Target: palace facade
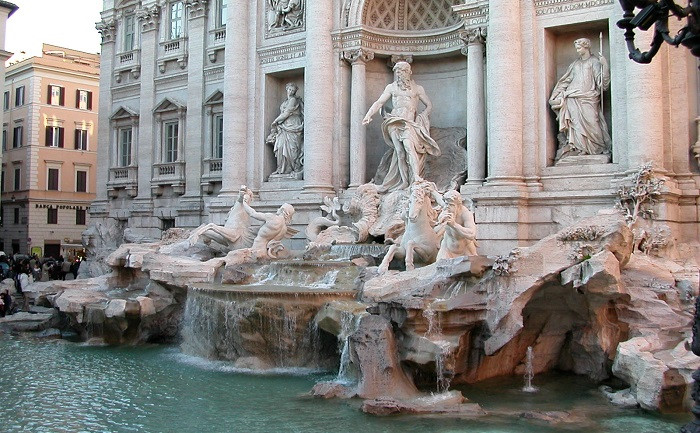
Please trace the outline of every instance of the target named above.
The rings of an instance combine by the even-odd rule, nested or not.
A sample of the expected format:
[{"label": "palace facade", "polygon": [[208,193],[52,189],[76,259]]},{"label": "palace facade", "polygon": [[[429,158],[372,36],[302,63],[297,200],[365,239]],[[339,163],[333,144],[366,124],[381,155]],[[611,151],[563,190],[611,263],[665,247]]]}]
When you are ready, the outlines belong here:
[{"label": "palace facade", "polygon": [[[615,26],[623,14],[617,0],[261,0],[249,1],[201,0],[105,0],[102,21],[96,25],[102,36],[97,197],[89,212],[97,221],[129,227],[132,238],[154,239],[169,227],[195,227],[206,221],[221,223],[243,184],[255,191],[255,208],[269,211],[288,201],[297,209],[293,222],[301,228],[320,213],[319,206],[326,195],[348,199],[357,186],[373,179],[387,148],[378,121],[365,126],[361,122],[370,105],[393,79],[392,66],[401,59],[411,63],[414,81],[422,85],[432,101],[431,128],[464,130],[465,171],[455,186],[473,202],[482,253],[501,253],[517,245],[529,245],[577,219],[615,205],[619,185],[639,166],[652,161],[657,175],[666,179],[656,218],[669,225],[677,239],[698,240],[699,217],[698,62],[687,50],[664,46],[650,65],[640,65],[629,60],[622,31]],[[594,57],[600,52],[609,64],[609,83],[599,96],[605,127],[610,136],[608,153],[564,160],[557,157],[559,124],[549,101],[553,88],[578,56],[573,41],[588,37]],[[303,102],[303,172],[284,177],[276,174],[275,149],[268,140],[290,82]],[[636,43],[645,48],[652,35],[639,34]]]}]

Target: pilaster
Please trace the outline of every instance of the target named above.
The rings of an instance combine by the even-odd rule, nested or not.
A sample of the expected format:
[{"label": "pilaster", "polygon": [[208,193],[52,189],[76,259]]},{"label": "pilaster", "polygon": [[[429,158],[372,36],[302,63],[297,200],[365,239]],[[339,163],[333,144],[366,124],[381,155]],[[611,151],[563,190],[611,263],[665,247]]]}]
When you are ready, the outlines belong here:
[{"label": "pilaster", "polygon": [[249,67],[248,49],[249,39],[248,21],[250,2],[246,1],[234,1],[228,3],[228,15],[226,29],[224,83],[224,112],[226,116],[223,133],[224,137],[222,177],[222,188],[220,196],[229,196],[236,195],[241,185],[247,183],[246,169],[248,150],[248,121],[247,116],[249,99],[248,95]]},{"label": "pilaster", "polygon": [[334,93],[333,89],[334,81],[334,55],[331,36],[333,16],[333,1],[311,1],[306,3],[307,28],[306,45],[307,66],[305,72],[305,146],[304,179],[306,192],[332,192],[332,165],[333,155],[332,148],[333,133]]},{"label": "pilaster", "polygon": [[112,18],[96,23],[96,28],[102,35],[100,70],[99,107],[98,136],[101,142],[97,149],[99,163],[96,170],[96,201],[107,201],[107,184],[109,180],[109,169],[116,161],[110,158],[109,151],[115,145],[110,140],[110,129],[111,125],[110,118],[112,107],[112,94],[111,89],[112,71],[114,67],[116,22]]}]

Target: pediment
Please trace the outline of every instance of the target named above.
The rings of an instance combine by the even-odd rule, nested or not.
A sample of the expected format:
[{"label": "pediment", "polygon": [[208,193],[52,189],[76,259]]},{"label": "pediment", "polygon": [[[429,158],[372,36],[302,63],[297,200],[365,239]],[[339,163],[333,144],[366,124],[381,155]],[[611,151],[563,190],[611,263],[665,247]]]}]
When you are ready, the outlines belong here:
[{"label": "pediment", "polygon": [[115,121],[115,120],[128,119],[137,118],[139,117],[139,113],[129,107],[125,106],[121,106],[110,116],[110,120]]},{"label": "pediment", "polygon": [[153,110],[153,113],[161,113],[175,111],[183,111],[187,109],[187,105],[173,98],[167,97],[157,104]]},{"label": "pediment", "polygon": [[205,101],[204,105],[214,105],[223,103],[223,100],[224,96],[222,91],[218,90],[217,90],[209,96]]}]

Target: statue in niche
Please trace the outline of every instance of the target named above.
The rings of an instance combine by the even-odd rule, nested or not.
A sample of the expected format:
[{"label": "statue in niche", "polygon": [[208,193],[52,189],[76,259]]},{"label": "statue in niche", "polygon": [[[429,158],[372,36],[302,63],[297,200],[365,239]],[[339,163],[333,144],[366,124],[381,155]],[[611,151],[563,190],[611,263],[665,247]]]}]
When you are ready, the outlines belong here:
[{"label": "statue in niche", "polygon": [[450,190],[444,194],[441,201],[442,210],[438,218],[438,225],[434,228],[437,234],[442,237],[440,248],[437,255],[437,260],[453,258],[463,256],[472,256],[477,255],[476,226],[472,212],[464,205],[460,193],[454,190]]},{"label": "statue in niche", "polygon": [[272,145],[277,164],[276,170],[271,174],[275,176],[281,175],[284,177],[301,179],[303,172],[303,159],[304,155],[303,140],[304,121],[303,116],[303,99],[297,96],[298,86],[292,82],[286,85],[287,98],[280,106],[280,114],[272,121],[271,132],[265,142]]},{"label": "statue in niche", "polygon": [[294,208],[289,204],[285,203],[280,207],[276,213],[267,213],[257,212],[244,201],[243,196],[239,195],[238,201],[244,210],[250,217],[263,223],[253,241],[251,248],[254,255],[261,258],[276,258],[279,251],[283,249],[281,241],[295,235],[298,231],[290,226],[292,217],[295,212]]},{"label": "statue in niche", "polygon": [[591,55],[591,41],[585,37],[575,40],[574,45],[579,57],[570,66],[554,87],[549,102],[550,106],[557,115],[559,135],[558,134],[559,146],[555,159],[559,160],[567,156],[586,155],[609,155],[611,150],[611,140],[604,116],[602,104],[602,93],[609,88],[610,78],[608,63],[601,53],[596,56]]},{"label": "statue in niche", "polygon": [[283,30],[298,28],[303,25],[303,7],[302,0],[269,0],[268,30],[270,31],[278,29]]},{"label": "statue in niche", "polygon": [[[394,149],[387,173],[382,184],[379,188],[380,192],[387,192],[406,189],[415,182],[422,182],[426,155],[440,156],[441,152],[439,147],[430,135],[430,129],[429,116],[432,109],[432,105],[424,89],[411,78],[411,67],[409,63],[400,60],[394,67],[395,81],[388,85],[382,94],[370,108],[362,122],[364,126],[372,122],[372,116],[381,110],[386,102],[391,99],[393,106],[392,112],[386,115],[382,124],[382,130],[385,142]],[[419,101],[425,105],[425,109],[418,114]]]},{"label": "statue in niche", "polygon": [[242,185],[239,191],[239,196],[237,201],[228,213],[225,224],[221,226],[211,223],[200,226],[191,233],[188,239],[190,246],[194,246],[197,242],[201,241],[210,247],[212,241],[220,245],[227,251],[250,246],[253,240],[253,234],[250,229],[251,224],[249,215],[244,209],[243,204],[249,204],[252,200],[253,192],[244,185]]}]

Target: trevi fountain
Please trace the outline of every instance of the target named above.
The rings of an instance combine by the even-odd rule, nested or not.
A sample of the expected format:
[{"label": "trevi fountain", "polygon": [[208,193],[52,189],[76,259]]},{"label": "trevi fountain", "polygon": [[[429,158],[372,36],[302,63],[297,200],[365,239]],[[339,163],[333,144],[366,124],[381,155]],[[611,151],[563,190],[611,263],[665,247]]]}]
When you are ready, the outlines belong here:
[{"label": "trevi fountain", "polygon": [[[395,40],[399,30],[380,32],[377,23],[395,18],[379,3],[407,9],[405,2],[329,1],[327,7],[308,1],[263,2],[257,37],[287,43],[305,34],[308,57],[329,14],[344,67],[352,66],[352,100],[342,101],[343,91],[328,96],[346,105],[348,150],[347,181],[339,188],[324,188],[324,167],[335,167],[333,152],[319,148],[319,131],[337,127],[333,105],[324,105],[317,60],[308,59],[305,72],[273,73],[263,105],[265,124],[254,129],[264,156],[247,155],[256,168],[242,174],[224,174],[217,200],[204,199],[206,220],[183,217],[155,234],[144,216],[131,220],[123,212],[136,214],[142,177],[131,187],[108,181],[109,193],[93,205],[93,222],[82,238],[89,254],[76,280],[33,283],[25,293],[34,307],[0,320],[0,347],[6,364],[0,382],[2,431],[304,431],[447,431],[504,432],[608,431],[676,432],[691,419],[693,373],[700,365],[692,329],[699,279],[697,221],[688,215],[687,183],[698,183],[697,164],[689,148],[677,153],[668,140],[648,143],[665,132],[651,126],[648,138],[627,123],[654,104],[653,97],[624,98],[617,87],[644,77],[643,66],[627,65],[611,20],[619,12],[614,2],[540,1],[423,1],[433,11],[449,3],[443,20],[450,29],[421,33],[430,55],[423,55],[418,39]],[[143,55],[148,21],[169,2],[107,2],[100,25],[106,52],[122,9],[134,3],[143,22]],[[545,32],[534,58],[551,52],[543,66],[534,66],[524,47],[503,36],[515,21],[526,39]],[[174,184],[144,189],[169,206],[190,196]],[[542,73],[531,94],[523,80],[509,79],[521,66],[524,75]],[[455,39],[465,44],[466,64],[463,69],[449,53]],[[195,34],[197,8],[212,1],[188,1],[190,33]],[[229,4],[229,27],[232,13],[247,12],[248,6]],[[226,55],[245,52],[226,38]],[[549,144],[530,152],[525,146],[539,139]],[[537,18],[512,18],[519,8]],[[449,121],[465,117],[466,132]],[[576,13],[580,8],[596,18],[591,22]],[[683,57],[691,76],[697,64]],[[224,112],[242,102],[223,102]],[[365,152],[358,140],[379,151]],[[649,74],[664,75],[656,64]]]}]

